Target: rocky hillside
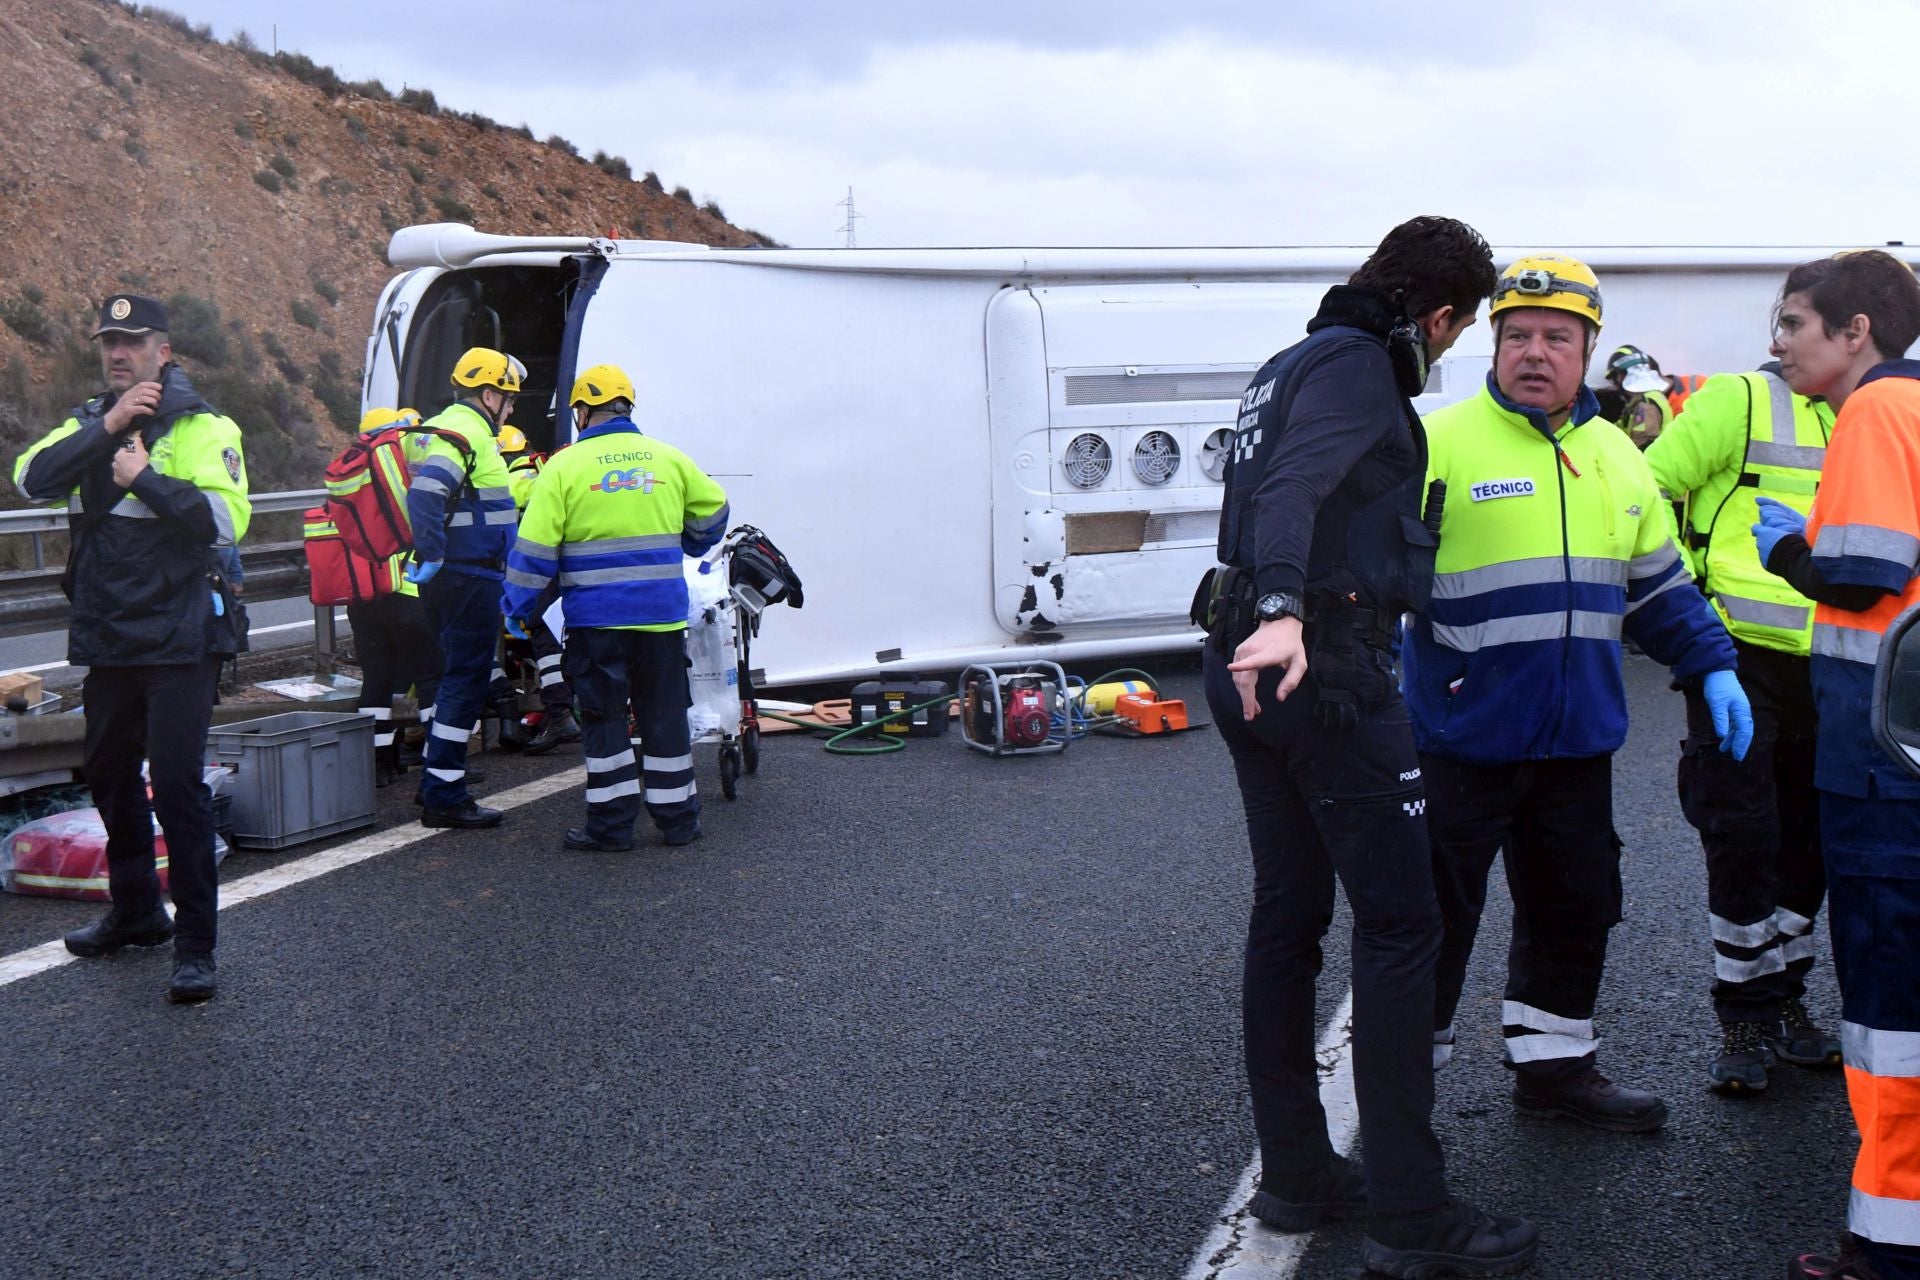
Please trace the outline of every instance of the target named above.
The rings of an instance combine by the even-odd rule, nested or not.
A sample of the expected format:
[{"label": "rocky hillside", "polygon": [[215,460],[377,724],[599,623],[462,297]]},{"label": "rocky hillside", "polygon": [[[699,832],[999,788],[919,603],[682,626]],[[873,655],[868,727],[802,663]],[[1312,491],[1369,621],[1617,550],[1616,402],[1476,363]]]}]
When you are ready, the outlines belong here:
[{"label": "rocky hillside", "polygon": [[242,425],[256,491],[309,487],[358,415],[358,384],[372,308],[390,271],[383,252],[393,229],[415,222],[463,221],[490,232],[670,238],[736,246],[770,242],[729,224],[713,202],[698,208],[684,187],[669,193],[652,173],[634,174],[621,157],[581,158],[566,141],[443,108],[426,89],[394,95],[376,81],[351,84],[297,54],[266,55],[241,37],[226,45],[175,12],[108,0],[30,0],[0,6],[0,46],[8,51],[0,88],[0,430],[0,457],[7,463],[72,404],[98,389],[98,368],[86,335],[100,297],[118,290],[142,291],[170,303],[175,351],[210,400]]}]

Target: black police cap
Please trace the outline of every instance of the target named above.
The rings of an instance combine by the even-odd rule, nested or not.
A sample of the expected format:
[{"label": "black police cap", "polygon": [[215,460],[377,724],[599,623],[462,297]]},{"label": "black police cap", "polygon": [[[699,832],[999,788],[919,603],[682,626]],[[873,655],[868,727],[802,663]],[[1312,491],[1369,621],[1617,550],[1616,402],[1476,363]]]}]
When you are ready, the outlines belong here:
[{"label": "black police cap", "polygon": [[155,331],[168,331],[167,313],[159,301],[137,295],[119,294],[108,298],[101,306],[98,326],[93,336],[97,338],[108,331],[139,335]]}]

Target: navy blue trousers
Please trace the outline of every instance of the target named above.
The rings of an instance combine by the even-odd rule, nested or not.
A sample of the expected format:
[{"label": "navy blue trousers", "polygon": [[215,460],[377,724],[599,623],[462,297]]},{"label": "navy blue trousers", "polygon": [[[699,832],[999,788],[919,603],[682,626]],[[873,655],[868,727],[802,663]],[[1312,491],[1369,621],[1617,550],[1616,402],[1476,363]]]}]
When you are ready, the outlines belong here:
[{"label": "navy blue trousers", "polygon": [[694,776],[688,718],[690,699],[684,629],[661,633],[603,628],[569,628],[562,667],[575,693],[587,767],[588,834],[597,840],[620,845],[631,841],[642,803],[657,828],[669,838],[697,831],[700,808]]},{"label": "navy blue trousers", "polygon": [[433,722],[425,747],[421,799],[427,809],[459,808],[470,799],[466,784],[467,743],[485,705],[501,625],[500,580],[461,572],[450,564],[422,588],[422,597],[439,640],[444,666],[436,698]]},{"label": "navy blue trousers", "polygon": [[1920,800],[1850,797],[1822,791],[1820,818],[1828,878],[1829,923],[1842,1002],[1842,1036],[1849,1097],[1861,1142],[1849,1203],[1849,1229],[1867,1242],[1871,1259],[1882,1280],[1920,1280]]}]

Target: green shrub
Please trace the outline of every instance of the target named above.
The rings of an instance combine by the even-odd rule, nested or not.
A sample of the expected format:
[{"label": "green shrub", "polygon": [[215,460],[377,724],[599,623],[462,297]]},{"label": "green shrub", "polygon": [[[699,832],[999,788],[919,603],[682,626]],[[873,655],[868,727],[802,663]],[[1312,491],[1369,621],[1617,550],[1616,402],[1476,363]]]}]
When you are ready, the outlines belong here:
[{"label": "green shrub", "polygon": [[170,341],[176,351],[212,367],[221,367],[227,364],[230,352],[227,333],[223,327],[218,306],[210,300],[182,292],[171,296],[166,303],[170,328]]},{"label": "green shrub", "polygon": [[640,185],[646,190],[654,194],[664,194],[664,189],[658,176],[654,171],[648,170],[640,181]]},{"label": "green shrub", "polygon": [[398,230],[404,225],[387,204],[381,204],[378,210],[379,216],[384,229],[390,235]]},{"label": "green shrub", "polygon": [[357,117],[347,116],[344,122],[349,133],[356,141],[365,142],[368,138],[368,130],[366,124]]},{"label": "green shrub", "polygon": [[632,175],[630,166],[624,158],[608,154],[603,151],[596,151],[591,162],[597,167],[611,176],[625,180],[630,180]]},{"label": "green shrub", "polygon": [[726,221],[722,207],[714,200],[710,198],[701,206],[702,211],[719,220]]},{"label": "green shrub", "polygon": [[326,351],[320,358],[320,369],[313,378],[310,389],[320,402],[335,426],[345,431],[354,431],[358,425],[360,410],[357,375],[350,380],[344,374],[339,357],[336,352]]},{"label": "green shrub", "polygon": [[556,134],[548,137],[545,141],[544,145],[551,149],[557,150],[575,157],[579,156],[578,148],[568,140]]},{"label": "green shrub", "polygon": [[254,182],[265,190],[274,193],[279,193],[282,189],[282,182],[279,174],[269,169],[262,169],[253,175]]},{"label": "green shrub", "polygon": [[636,237],[645,238],[646,234],[646,220],[644,214],[636,214],[630,221],[630,230]]},{"label": "green shrub", "polygon": [[285,146],[290,149],[299,149],[300,138],[297,132],[288,132],[283,134],[282,141]]},{"label": "green shrub", "polygon": [[301,298],[290,299],[289,308],[291,316],[295,323],[311,330],[318,330],[321,321],[317,311]]},{"label": "green shrub", "polygon": [[448,221],[471,224],[474,220],[474,213],[471,207],[451,196],[445,195],[436,195],[432,201],[434,208]]},{"label": "green shrub", "polygon": [[44,291],[35,285],[26,285],[21,292],[27,301],[37,306],[45,303],[45,296]]},{"label": "green shrub", "polygon": [[229,43],[232,48],[241,53],[250,57],[261,52],[257,43],[245,29],[241,28],[236,30]]},{"label": "green shrub", "polygon": [[105,56],[91,48],[85,48],[78,56],[79,61],[93,71],[103,84],[110,88],[118,87],[118,78]]},{"label": "green shrub", "polygon": [[500,204],[505,204],[503,193],[494,184],[487,184],[482,187],[482,194]]},{"label": "green shrub", "polygon": [[683,185],[675,187],[672,192],[673,198],[690,205],[694,204],[694,198],[689,188]]},{"label": "green shrub", "polygon": [[296,175],[296,168],[294,162],[284,154],[277,153],[268,161],[268,167],[285,179],[292,180]]},{"label": "green shrub", "polygon": [[251,123],[243,118],[234,121],[234,133],[242,139],[251,140],[255,138],[255,131]]},{"label": "green shrub", "polygon": [[54,338],[54,327],[51,319],[37,302],[24,294],[10,299],[0,299],[0,321],[26,341],[38,346],[48,346]]},{"label": "green shrub", "polygon": [[345,87],[350,92],[371,99],[381,101],[390,101],[393,95],[379,78],[371,78],[367,80],[347,83]]},{"label": "green shrub", "polygon": [[441,147],[436,141],[426,138],[422,138],[417,145],[417,149],[423,154],[429,157],[437,157],[441,152]]},{"label": "green shrub", "polygon": [[424,183],[426,176],[425,170],[416,163],[408,162],[403,167],[411,179],[416,184]]},{"label": "green shrub", "polygon": [[129,137],[123,141],[123,149],[127,155],[134,159],[138,163],[145,164],[147,154],[144,147],[138,139]]},{"label": "green shrub", "polygon": [[328,281],[315,277],[312,282],[314,292],[325,300],[329,306],[337,306],[340,296],[339,290]]},{"label": "green shrub", "polygon": [[389,137],[395,146],[405,147],[410,145],[410,138],[407,130],[403,127],[395,127],[390,131]]},{"label": "green shrub", "polygon": [[439,109],[436,98],[430,89],[408,89],[402,90],[397,99],[400,104],[421,114],[430,116],[438,114]]},{"label": "green shrub", "polygon": [[275,64],[296,78],[319,89],[330,98],[337,98],[345,88],[344,82],[332,68],[319,65],[303,54],[282,50],[271,59]]}]

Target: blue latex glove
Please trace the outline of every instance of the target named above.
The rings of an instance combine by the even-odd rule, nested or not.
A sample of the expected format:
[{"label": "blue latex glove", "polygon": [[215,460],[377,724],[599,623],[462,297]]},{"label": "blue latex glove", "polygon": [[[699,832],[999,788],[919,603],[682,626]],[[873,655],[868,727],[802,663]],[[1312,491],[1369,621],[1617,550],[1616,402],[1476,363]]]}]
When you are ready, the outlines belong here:
[{"label": "blue latex glove", "polygon": [[1798,531],[1778,525],[1763,523],[1755,523],[1751,528],[1756,544],[1761,565],[1766,566],[1776,545],[1784,538]]},{"label": "blue latex glove", "polygon": [[1760,523],[1769,527],[1780,528],[1787,532],[1805,535],[1806,516],[1792,507],[1771,498],[1762,496],[1756,499]]},{"label": "blue latex glove", "polygon": [[1753,738],[1754,724],[1750,700],[1732,670],[1720,670],[1706,674],[1703,683],[1703,692],[1709,708],[1715,733],[1720,737],[1720,751],[1730,753],[1738,762],[1745,759]]},{"label": "blue latex glove", "polygon": [[510,637],[521,640],[529,640],[530,636],[527,624],[521,620],[507,615],[504,619],[505,630]]},{"label": "blue latex glove", "polygon": [[443,567],[443,562],[438,560],[409,563],[404,575],[407,582],[417,585],[423,585],[431,581]]}]

